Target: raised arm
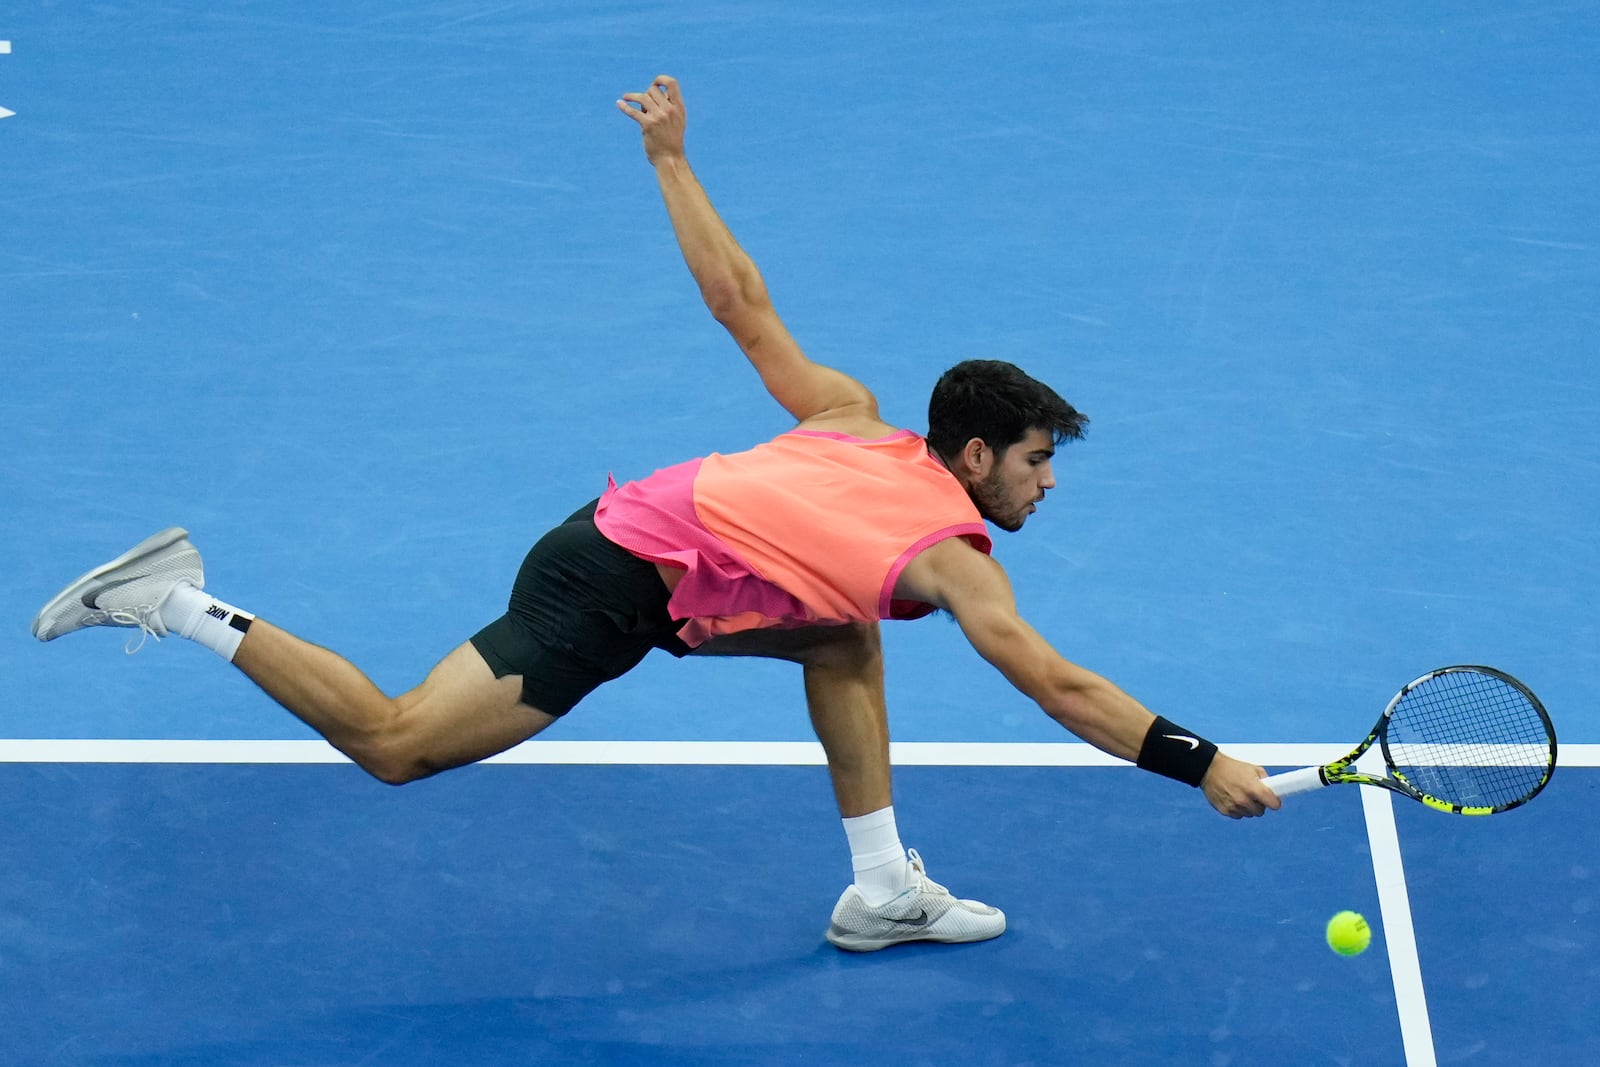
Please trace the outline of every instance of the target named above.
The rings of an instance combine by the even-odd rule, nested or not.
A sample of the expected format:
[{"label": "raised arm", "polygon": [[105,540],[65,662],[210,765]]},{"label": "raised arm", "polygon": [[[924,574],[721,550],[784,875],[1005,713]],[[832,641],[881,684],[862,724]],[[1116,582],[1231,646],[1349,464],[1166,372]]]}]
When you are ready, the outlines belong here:
[{"label": "raised arm", "polygon": [[877,418],[876,400],[868,389],[848,375],[810,360],[789,333],[773,307],[758,269],[724,224],[690,168],[684,152],[686,115],[677,80],[662,74],[647,92],[625,94],[616,106],[641,126],[646,155],[653,167],[683,256],[709,310],[733,337],[762,378],[766,390],[798,421],[837,415]]},{"label": "raised arm", "polygon": [[[1065,659],[1018,614],[1009,580],[999,564],[959,539],[946,540],[926,549],[908,565],[897,584],[896,595],[919,599],[952,612],[973,648],[1066,729],[1106,752],[1202,788],[1208,800],[1220,813],[1236,818],[1261,815],[1266,808],[1279,808],[1278,798],[1260,780],[1265,770],[1228,757],[1201,739],[1160,718],[1108,680]],[[1213,751],[1208,765],[1203,757]]]}]

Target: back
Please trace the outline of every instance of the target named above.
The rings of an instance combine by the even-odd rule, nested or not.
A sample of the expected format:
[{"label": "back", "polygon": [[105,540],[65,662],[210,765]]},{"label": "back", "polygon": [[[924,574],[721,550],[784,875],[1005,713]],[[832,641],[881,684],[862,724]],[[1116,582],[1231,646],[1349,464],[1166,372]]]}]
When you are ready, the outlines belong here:
[{"label": "back", "polygon": [[840,433],[800,429],[742,453],[710,456],[608,491],[595,520],[607,537],[643,558],[686,569],[669,605],[675,618],[690,619],[681,636],[692,646],[712,635],[763,626],[806,625],[918,617],[932,610],[929,605],[892,599],[893,586],[903,567],[921,550],[941,540],[959,535],[986,553],[991,543],[982,519],[959,482],[928,454],[925,439],[906,429],[870,441]]}]

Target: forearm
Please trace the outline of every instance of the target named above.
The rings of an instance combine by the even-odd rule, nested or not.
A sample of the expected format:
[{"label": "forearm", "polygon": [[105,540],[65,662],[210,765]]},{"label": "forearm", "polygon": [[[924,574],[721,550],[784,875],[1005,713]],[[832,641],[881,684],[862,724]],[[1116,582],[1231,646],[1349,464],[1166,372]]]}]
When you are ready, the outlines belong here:
[{"label": "forearm", "polygon": [[1041,702],[1054,719],[1082,738],[1109,753],[1136,763],[1139,767],[1193,786],[1201,785],[1217,753],[1215,745],[1164,718],[1155,715],[1109,681],[1075,666],[1071,666],[1053,701]]},{"label": "forearm", "polygon": [[1135,761],[1155,716],[1138,701],[1104,678],[1089,671],[1074,666],[1059,677],[1040,701],[1042,709],[1061,725],[1085,741],[1110,754],[1131,761]]},{"label": "forearm", "polygon": [[[1017,615],[1007,584],[996,596],[956,616],[971,644],[1019,690],[1035,701],[1046,714],[1072,733],[1105,752],[1130,761],[1136,760],[1155,716],[1131,696],[1104,677],[1066,660],[1036,631]],[[992,561],[973,561],[957,555],[956,559],[975,563],[976,569],[967,577],[1004,575]]]},{"label": "forearm", "polygon": [[720,318],[736,303],[764,299],[764,284],[754,263],[739,245],[714,208],[683,155],[664,155],[654,162],[654,169],[676,238],[686,263],[709,309]]}]

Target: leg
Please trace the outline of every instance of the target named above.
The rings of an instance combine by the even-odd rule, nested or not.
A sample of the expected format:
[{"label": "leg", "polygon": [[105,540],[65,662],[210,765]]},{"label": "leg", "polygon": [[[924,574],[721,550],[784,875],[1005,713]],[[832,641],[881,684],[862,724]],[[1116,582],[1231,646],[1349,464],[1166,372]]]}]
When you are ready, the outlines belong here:
[{"label": "leg", "polygon": [[902,849],[893,820],[883,657],[877,624],[735,634],[706,643],[698,654],[760,656],[789,660],[803,665],[807,700],[813,726],[825,750],[838,806],[851,842],[855,882],[844,891],[834,909],[826,936],[834,946],[851,951],[872,951],[910,941],[970,942],[994,938],[1006,930],[1003,912],[974,900],[960,899],[927,877],[919,855]]},{"label": "leg", "polygon": [[309,643],[259,619],[252,624],[232,662],[273,698],[375,777],[397,785],[485,758],[532,737],[556,718],[521,702],[521,676],[496,677],[471,643],[458,647],[433,669],[420,686],[394,699],[385,695],[352,664],[332,652]]},{"label": "leg", "polygon": [[850,818],[880,810],[892,804],[891,772],[882,651],[878,628],[874,626],[840,627],[836,640],[814,649],[803,664],[805,692],[812,726],[825,751],[840,816]]},{"label": "leg", "polygon": [[233,662],[268,693],[377,778],[397,784],[487,757],[526,739],[550,724],[555,717],[522,702],[521,678],[503,670],[499,678],[471,643],[456,650],[434,669],[417,689],[391,700],[346,660],[202,594],[204,572],[201,558],[182,528],[172,527],[145,539],[127,552],[81,576],[46,603],[33,622],[33,635],[45,642],[90,626],[138,627],[143,638],[173,633],[199,641]]},{"label": "leg", "polygon": [[173,634],[199,642],[235,664],[272,697],[377,778],[398,784],[488,757],[537,734],[598,685],[631,669],[670,629],[666,589],[654,567],[610,543],[594,528],[594,501],[543,536],[529,552],[513,585],[509,611],[438,664],[420,686],[392,700],[344,659],[205,594],[202,559],[181,527],[164,529],[68,585],[42,608],[33,622],[33,634],[43,642],[93,626],[137,627],[143,639]]},{"label": "leg", "polygon": [[841,817],[851,818],[886,808],[893,803],[882,650],[877,624],[863,624],[779,630],[752,631],[719,638],[702,645],[695,655],[764,657],[799,663],[803,666],[806,697],[813,728],[824,748]]}]

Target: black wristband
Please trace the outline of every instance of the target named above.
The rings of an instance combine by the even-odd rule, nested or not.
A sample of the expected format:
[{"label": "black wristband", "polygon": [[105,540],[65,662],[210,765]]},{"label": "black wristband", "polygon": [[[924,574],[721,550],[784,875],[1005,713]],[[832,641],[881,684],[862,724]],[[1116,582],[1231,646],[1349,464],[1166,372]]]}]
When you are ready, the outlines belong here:
[{"label": "black wristband", "polygon": [[1178,726],[1164,717],[1158,715],[1145,737],[1137,761],[1138,767],[1193,786],[1200,785],[1217,752],[1216,745]]}]

